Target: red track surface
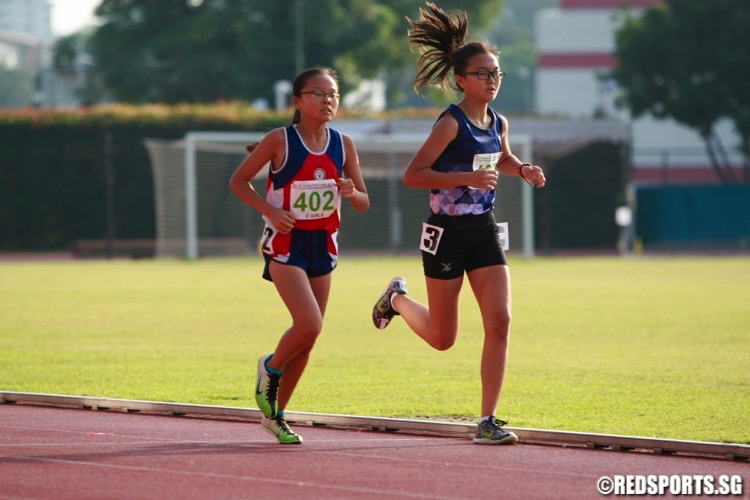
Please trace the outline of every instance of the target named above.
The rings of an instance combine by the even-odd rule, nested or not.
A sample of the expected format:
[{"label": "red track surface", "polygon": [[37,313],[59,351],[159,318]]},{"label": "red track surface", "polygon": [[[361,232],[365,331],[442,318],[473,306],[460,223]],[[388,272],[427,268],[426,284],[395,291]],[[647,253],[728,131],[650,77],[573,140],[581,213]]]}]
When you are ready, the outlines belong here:
[{"label": "red track surface", "polygon": [[750,465],[743,461],[611,451],[523,443],[512,447],[479,446],[463,438],[358,431],[313,427],[296,427],[306,440],[301,446],[281,446],[257,424],[231,420],[187,418],[6,404],[0,406],[0,498],[76,499],[171,498],[189,499],[272,498],[404,498],[466,499],[473,498],[601,498],[596,481],[603,476],[636,474],[689,475],[742,475],[746,498],[750,480]]}]

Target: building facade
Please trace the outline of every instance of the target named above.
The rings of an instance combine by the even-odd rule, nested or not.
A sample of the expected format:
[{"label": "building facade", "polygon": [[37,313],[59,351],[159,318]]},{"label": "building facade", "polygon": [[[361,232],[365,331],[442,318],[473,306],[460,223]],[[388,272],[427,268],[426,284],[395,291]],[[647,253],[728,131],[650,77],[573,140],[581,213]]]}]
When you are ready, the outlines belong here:
[{"label": "building facade", "polygon": [[66,71],[56,71],[52,66],[52,51],[56,38],[52,30],[50,0],[0,0],[0,71],[0,77],[5,81],[0,81],[0,87],[4,89],[4,95],[0,95],[0,106],[15,107],[35,106],[76,107],[80,105],[79,90],[85,86],[86,71],[91,64],[85,56],[79,58],[74,69]]},{"label": "building facade", "polygon": [[[615,34],[625,19],[624,4],[632,16],[662,0],[560,0],[559,8],[542,10],[537,15],[535,25],[535,40],[538,56],[535,95],[535,111],[542,115],[587,119],[601,117],[621,120],[629,125],[632,141],[633,180],[637,185],[664,184],[703,184],[720,183],[721,179],[713,168],[704,147],[704,143],[698,133],[671,120],[658,120],[647,115],[633,120],[627,112],[616,108],[617,84],[606,76],[616,66],[615,49]],[[717,124],[717,134],[728,151],[738,179],[746,175],[743,158],[736,149],[740,141],[731,123],[727,121]]]},{"label": "building facade", "polygon": [[36,39],[43,44],[50,44],[53,40],[53,35],[51,27],[51,9],[49,0],[0,0],[0,30],[22,34]]}]

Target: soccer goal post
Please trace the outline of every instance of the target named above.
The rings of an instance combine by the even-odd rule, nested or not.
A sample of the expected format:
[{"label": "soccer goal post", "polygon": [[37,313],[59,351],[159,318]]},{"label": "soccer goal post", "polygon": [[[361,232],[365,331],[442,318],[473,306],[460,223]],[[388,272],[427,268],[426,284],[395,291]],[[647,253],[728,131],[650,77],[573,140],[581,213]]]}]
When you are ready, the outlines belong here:
[{"label": "soccer goal post", "polygon": [[185,137],[185,188],[186,232],[186,255],[189,260],[197,259],[199,255],[198,238],[198,213],[197,176],[197,148],[200,143],[225,143],[245,145],[262,140],[262,134],[221,132],[188,132]]},{"label": "soccer goal post", "polygon": [[[245,145],[259,141],[264,134],[243,132],[190,131],[180,140],[174,141],[151,139],[145,141],[152,165],[155,192],[157,257],[183,257],[193,260],[203,256],[244,255],[256,254],[263,226],[260,215],[245,205],[230,192],[228,185],[231,175],[246,155]],[[406,188],[402,181],[403,170],[424,141],[427,134],[366,134],[348,133],[355,141],[371,204],[370,211],[359,215],[346,203],[342,203],[342,228],[339,238],[343,252],[395,253],[417,251],[422,222],[429,213],[428,190]],[[508,222],[510,252],[532,258],[534,254],[533,189],[520,179],[502,176],[497,189],[496,219]],[[530,136],[511,136],[511,146],[515,155],[531,163],[532,152]],[[267,166],[251,184],[264,197]]]}]

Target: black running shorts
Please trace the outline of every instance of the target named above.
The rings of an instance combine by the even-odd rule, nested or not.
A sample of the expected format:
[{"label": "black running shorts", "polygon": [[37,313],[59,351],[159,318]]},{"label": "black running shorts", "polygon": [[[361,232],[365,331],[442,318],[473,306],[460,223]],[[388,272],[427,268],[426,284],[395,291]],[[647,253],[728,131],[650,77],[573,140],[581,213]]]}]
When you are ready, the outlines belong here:
[{"label": "black running shorts", "polygon": [[439,279],[455,279],[472,270],[493,265],[507,265],[506,257],[502,247],[496,221],[493,212],[489,210],[486,214],[452,216],[432,214],[423,226],[421,245],[424,274],[429,277]]}]

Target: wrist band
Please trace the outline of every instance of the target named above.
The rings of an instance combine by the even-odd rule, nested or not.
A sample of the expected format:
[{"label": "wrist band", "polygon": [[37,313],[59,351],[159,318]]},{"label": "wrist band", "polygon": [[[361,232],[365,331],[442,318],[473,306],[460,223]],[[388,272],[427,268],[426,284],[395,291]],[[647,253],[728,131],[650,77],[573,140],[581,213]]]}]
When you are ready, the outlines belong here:
[{"label": "wrist band", "polygon": [[536,185],[526,178],[521,169],[525,166],[531,166],[531,164],[529,163],[523,163],[523,164],[519,166],[518,171],[520,177],[528,184],[533,187],[536,187]]}]

